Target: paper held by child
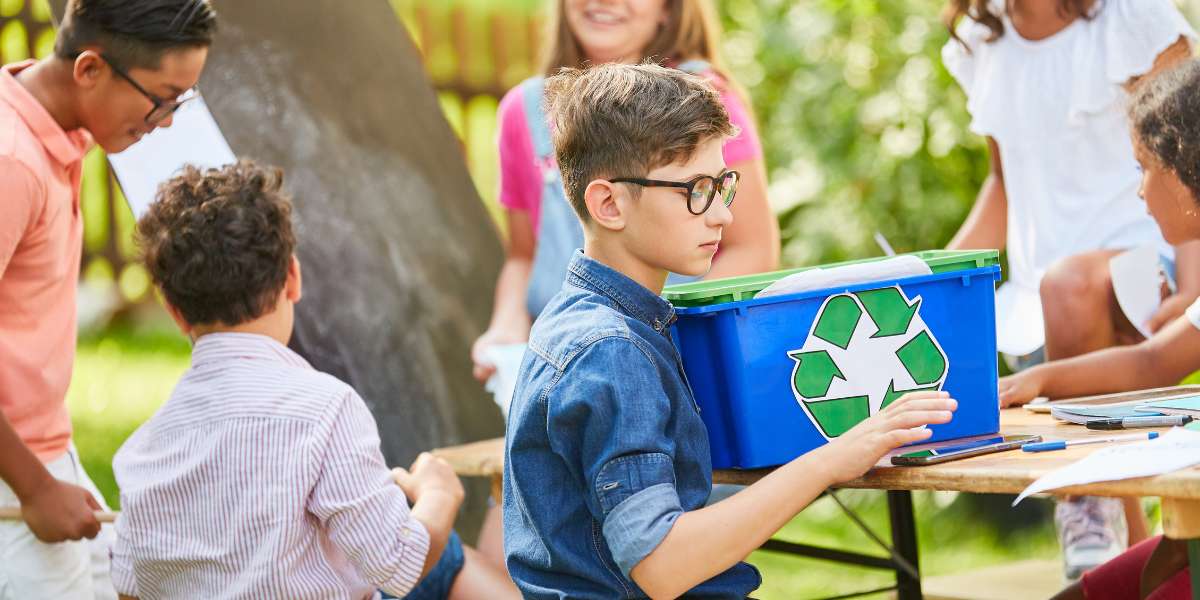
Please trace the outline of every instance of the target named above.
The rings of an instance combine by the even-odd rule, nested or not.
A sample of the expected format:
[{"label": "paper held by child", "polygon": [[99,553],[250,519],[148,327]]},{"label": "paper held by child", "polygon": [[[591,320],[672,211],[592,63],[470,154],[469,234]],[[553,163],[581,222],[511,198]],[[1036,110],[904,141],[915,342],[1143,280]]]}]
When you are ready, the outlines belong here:
[{"label": "paper held by child", "polygon": [[1064,487],[1094,483],[1160,475],[1200,464],[1200,432],[1176,427],[1158,439],[1137,443],[1116,445],[1100,449],[1080,460],[1040,477],[1024,490],[1013,502],[1014,506],[1030,495]]},{"label": "paper held by child", "polygon": [[1152,335],[1148,323],[1159,308],[1162,300],[1162,280],[1158,247],[1151,245],[1143,245],[1113,257],[1109,263],[1113,289],[1119,305],[1126,316],[1142,335],[1148,338]]},{"label": "paper held by child", "polygon": [[108,156],[123,192],[135,218],[139,218],[154,200],[159,185],[172,177],[187,163],[203,169],[220,167],[235,162],[236,157],[207,107],[202,96],[180,106],[174,115],[171,127],[156,129],[141,140],[122,152]]},{"label": "paper held by child", "polygon": [[518,373],[527,344],[502,344],[488,347],[485,352],[486,356],[496,367],[495,371],[485,384],[485,390],[493,395],[494,401],[499,407],[503,416],[507,419],[508,412],[513,396]]}]

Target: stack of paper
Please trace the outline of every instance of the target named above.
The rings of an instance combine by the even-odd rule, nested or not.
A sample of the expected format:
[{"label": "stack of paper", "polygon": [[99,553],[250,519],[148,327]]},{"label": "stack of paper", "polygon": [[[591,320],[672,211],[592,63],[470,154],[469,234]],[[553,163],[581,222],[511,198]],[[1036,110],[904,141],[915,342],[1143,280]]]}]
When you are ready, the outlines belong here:
[{"label": "stack of paper", "polygon": [[1013,503],[1014,506],[1029,495],[1063,487],[1159,475],[1190,467],[1200,463],[1200,432],[1176,427],[1158,439],[1131,444],[1114,445],[1096,451],[1081,460],[1042,476],[1022,492]]}]

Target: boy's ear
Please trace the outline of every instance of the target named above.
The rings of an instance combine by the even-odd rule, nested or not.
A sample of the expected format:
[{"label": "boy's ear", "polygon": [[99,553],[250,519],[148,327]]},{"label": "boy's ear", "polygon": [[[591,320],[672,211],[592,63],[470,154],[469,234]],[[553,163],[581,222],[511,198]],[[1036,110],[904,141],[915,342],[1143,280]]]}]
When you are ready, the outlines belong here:
[{"label": "boy's ear", "polygon": [[591,220],[599,226],[608,230],[617,231],[623,230],[626,225],[625,207],[623,205],[621,192],[614,183],[600,178],[589,183],[584,192],[584,201]]},{"label": "boy's ear", "polygon": [[287,299],[293,303],[299,302],[302,296],[302,281],[301,266],[297,257],[293,254],[289,265],[287,279],[285,283],[285,294]]},{"label": "boy's ear", "polygon": [[105,63],[96,51],[88,49],[82,52],[75,60],[73,64],[73,77],[77,85],[87,89],[95,87],[98,82],[100,74]]}]

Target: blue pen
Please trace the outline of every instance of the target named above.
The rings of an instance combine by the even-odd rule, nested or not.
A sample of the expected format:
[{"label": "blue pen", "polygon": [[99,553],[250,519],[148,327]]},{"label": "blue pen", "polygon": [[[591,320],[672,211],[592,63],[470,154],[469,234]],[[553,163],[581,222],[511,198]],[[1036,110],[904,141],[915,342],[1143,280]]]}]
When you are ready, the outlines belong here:
[{"label": "blue pen", "polygon": [[1151,440],[1159,437],[1158,432],[1149,432],[1147,433],[1130,434],[1117,436],[1088,438],[1030,443],[1022,446],[1022,450],[1026,452],[1039,452],[1059,450],[1065,449],[1070,446],[1127,441],[1146,440]]}]

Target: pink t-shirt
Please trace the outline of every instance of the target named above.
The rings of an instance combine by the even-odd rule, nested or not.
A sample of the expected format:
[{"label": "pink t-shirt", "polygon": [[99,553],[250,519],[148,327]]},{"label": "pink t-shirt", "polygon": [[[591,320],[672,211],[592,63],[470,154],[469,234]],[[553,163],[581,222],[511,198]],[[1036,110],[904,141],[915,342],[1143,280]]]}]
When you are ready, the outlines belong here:
[{"label": "pink t-shirt", "polygon": [[82,250],[82,220],[80,212],[80,181],[83,156],[91,144],[91,137],[83,130],[64,131],[41,104],[14,77],[33,60],[0,68],[0,408],[24,443],[45,463],[65,454],[70,442],[71,425],[65,402],[73,364],[76,341],[76,290]]},{"label": "pink t-shirt", "polygon": [[[538,229],[545,168],[557,168],[552,165],[538,165],[533,142],[527,121],[522,89],[519,85],[506,94],[499,104],[499,128],[498,141],[500,161],[500,180],[499,203],[507,209],[528,212],[536,235]],[[740,133],[726,142],[723,148],[724,159],[727,165],[733,166],[762,156],[761,144],[748,109],[740,97],[713,71],[704,74],[718,89],[732,123],[740,129]]]}]

